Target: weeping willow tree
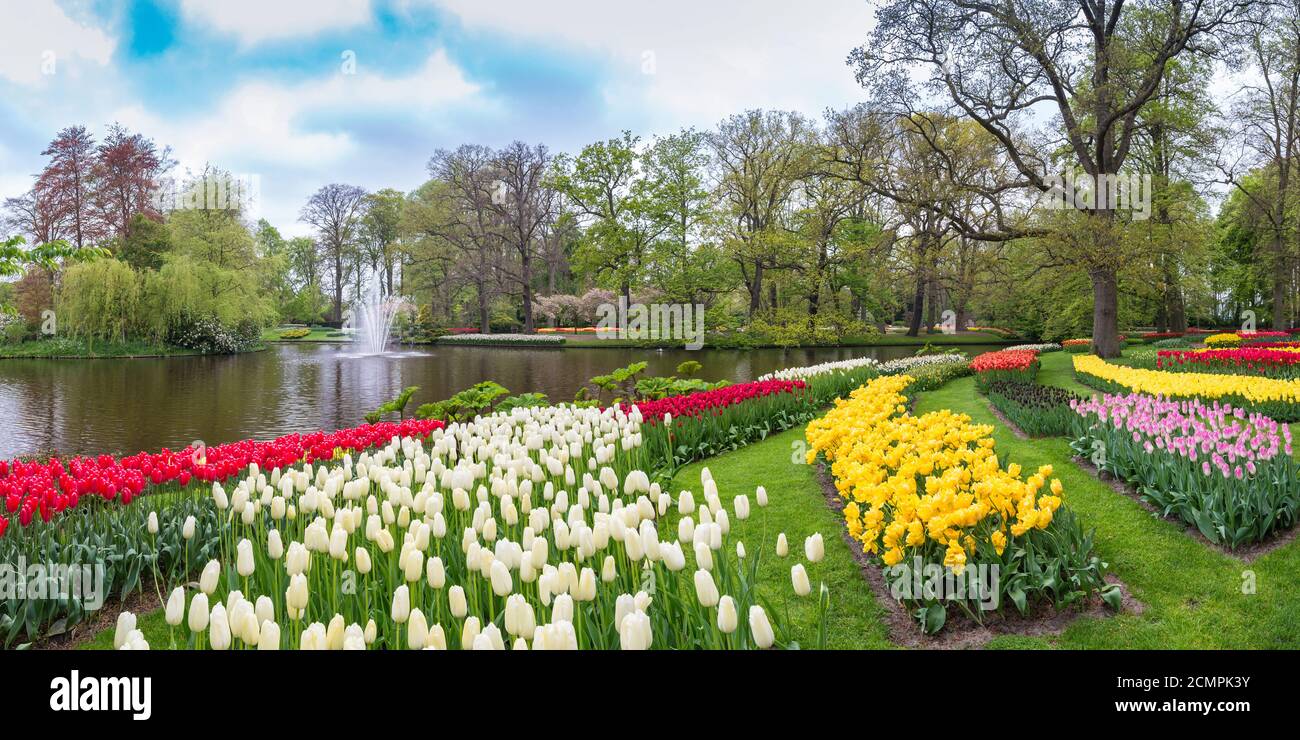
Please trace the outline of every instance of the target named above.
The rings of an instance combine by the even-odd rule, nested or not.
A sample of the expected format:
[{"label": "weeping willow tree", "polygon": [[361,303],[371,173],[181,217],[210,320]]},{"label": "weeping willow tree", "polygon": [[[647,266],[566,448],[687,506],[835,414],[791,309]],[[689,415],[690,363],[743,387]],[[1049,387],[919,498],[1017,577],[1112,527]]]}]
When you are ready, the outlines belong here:
[{"label": "weeping willow tree", "polygon": [[94,341],[122,341],[135,334],[140,295],[140,285],[135,271],[128,265],[115,259],[103,259],[97,261],[72,265],[65,273],[59,295],[57,318],[60,330],[70,335]]}]

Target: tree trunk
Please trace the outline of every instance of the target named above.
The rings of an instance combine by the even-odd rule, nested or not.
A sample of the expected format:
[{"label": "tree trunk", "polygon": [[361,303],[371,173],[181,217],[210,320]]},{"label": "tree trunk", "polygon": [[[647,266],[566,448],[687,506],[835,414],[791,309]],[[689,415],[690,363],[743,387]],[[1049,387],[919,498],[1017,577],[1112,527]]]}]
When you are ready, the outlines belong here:
[{"label": "tree trunk", "polygon": [[486,288],[484,284],[479,284],[477,293],[479,316],[480,332],[486,334],[490,333],[489,311]]},{"label": "tree trunk", "polygon": [[913,303],[907,336],[914,337],[918,336],[923,317],[927,281],[922,273],[918,273],[916,280]]},{"label": "tree trunk", "polygon": [[1285,256],[1285,243],[1283,237],[1279,234],[1274,236],[1272,248],[1274,256],[1272,294],[1272,329],[1276,331],[1283,331],[1287,329],[1287,290],[1289,279]]},{"label": "tree trunk", "polygon": [[1094,354],[1104,358],[1119,357],[1121,348],[1118,339],[1117,308],[1118,302],[1117,278],[1113,268],[1104,267],[1090,269],[1089,274],[1093,284],[1094,296],[1092,347]]},{"label": "tree trunk", "polygon": [[763,267],[762,260],[757,260],[754,266],[754,277],[749,287],[750,291],[749,318],[754,318],[758,312],[761,304]]},{"label": "tree trunk", "polygon": [[334,295],[333,318],[335,322],[342,322],[342,310],[343,284],[342,280],[343,274],[343,270],[341,249],[337,249],[335,253],[334,268]]},{"label": "tree trunk", "polygon": [[527,248],[522,252],[521,261],[524,326],[524,333],[529,334],[535,333],[532,293],[531,256]]}]

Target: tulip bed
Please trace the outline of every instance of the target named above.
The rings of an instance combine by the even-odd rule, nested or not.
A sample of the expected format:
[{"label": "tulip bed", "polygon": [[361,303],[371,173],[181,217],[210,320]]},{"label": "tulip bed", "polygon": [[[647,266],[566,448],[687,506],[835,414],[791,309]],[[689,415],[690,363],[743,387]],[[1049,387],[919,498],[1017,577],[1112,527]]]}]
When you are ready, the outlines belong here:
[{"label": "tulip bed", "polygon": [[983,353],[977,356],[970,362],[970,369],[974,372],[976,385],[980,392],[987,393],[992,384],[1002,382],[1033,384],[1039,368],[1038,351],[1030,349],[1008,350]]},{"label": "tulip bed", "polygon": [[1289,346],[1275,348],[1250,346],[1230,349],[1172,350],[1162,350],[1157,353],[1156,368],[1174,372],[1203,372],[1251,375],[1288,380],[1300,378],[1300,348]]},{"label": "tulip bed", "polygon": [[[808,425],[809,463],[820,456],[829,462],[837,490],[846,503],[843,512],[849,535],[862,544],[863,551],[889,568],[911,569],[939,563],[950,573],[976,582],[963,597],[905,591],[901,597],[927,632],[941,630],[951,603],[979,623],[983,618],[976,593],[994,590],[993,608],[1000,608],[1005,597],[1023,614],[1032,604],[1045,602],[1061,608],[1099,593],[1112,607],[1118,607],[1120,592],[1104,582],[1104,566],[1094,552],[1092,538],[1063,504],[1061,483],[1052,477],[1052,466],[1044,466],[1024,480],[1016,463],[1003,468],[995,452],[991,426],[973,424],[968,416],[946,410],[915,416],[905,412],[910,376],[877,378],[837,403],[830,413]],[[989,580],[985,566],[997,566],[999,578]]]},{"label": "tulip bed", "polygon": [[1064,351],[1072,353],[1081,353],[1088,352],[1091,348],[1091,338],[1076,338],[1074,339],[1068,339],[1061,342]]},{"label": "tulip bed", "polygon": [[1075,453],[1092,459],[1100,468],[1136,486],[1140,495],[1167,516],[1174,516],[1197,528],[1208,540],[1231,549],[1264,540],[1274,533],[1294,527],[1300,510],[1300,482],[1293,459],[1290,428],[1267,417],[1218,403],[1208,404],[1199,400],[1168,400],[1142,394],[1096,396],[1070,403],[1077,416],[1072,447]]},{"label": "tulip bed", "polygon": [[[755,596],[755,576],[769,543],[732,541],[729,522],[760,515],[768,496],[762,488],[723,504],[707,470],[702,474],[698,505],[691,490],[672,496],[648,479],[640,413],[561,406],[517,409],[432,431],[428,438],[395,438],[380,450],[266,473],[253,466],[237,480],[212,484],[212,497],[203,501],[202,537],[218,543],[218,555],[204,567],[195,589],[177,584],[166,602],[165,618],[177,646],[220,649],[388,649],[763,648],[786,645],[790,638],[771,608]],[[820,534],[804,542],[807,561],[791,568],[791,588],[798,597],[814,593],[807,568],[824,557]],[[114,647],[148,648],[132,614],[120,616]],[[818,591],[823,625],[829,597],[824,587]]]},{"label": "tulip bed", "polygon": [[[193,539],[193,526],[186,535],[185,520],[204,515],[198,508],[196,482],[223,482],[253,466],[263,470],[273,470],[375,448],[396,437],[422,437],[444,426],[442,422],[412,420],[368,425],[329,433],[293,434],[265,442],[248,440],[206,448],[139,454],[118,459],[111,456],[43,461],[0,461],[0,492],[7,514],[0,515],[0,563],[102,564],[105,595],[121,597],[146,587],[153,580],[171,581],[192,572],[210,557],[215,543]],[[88,615],[78,598],[0,599],[0,646],[64,631],[81,622]],[[154,511],[147,513],[143,501]]]},{"label": "tulip bed", "polygon": [[1034,384],[1007,382],[992,383],[986,393],[989,402],[1022,431],[1032,437],[1063,436],[1071,432],[1074,415],[1070,405],[1076,396],[1065,389]]},{"label": "tulip bed", "polygon": [[1141,393],[1173,399],[1188,399],[1197,398],[1229,404],[1250,413],[1260,413],[1278,421],[1300,421],[1300,380],[1288,380],[1232,374],[1189,373],[1126,367],[1090,355],[1073,358],[1074,374],[1079,382],[1107,393]]},{"label": "tulip bed", "polygon": [[758,381],[783,380],[791,381],[796,380],[806,383],[809,400],[818,406],[827,404],[835,398],[844,395],[871,379],[881,374],[880,363],[872,358],[856,358],[848,360],[824,363],[812,366],[786,369],[761,376]]}]

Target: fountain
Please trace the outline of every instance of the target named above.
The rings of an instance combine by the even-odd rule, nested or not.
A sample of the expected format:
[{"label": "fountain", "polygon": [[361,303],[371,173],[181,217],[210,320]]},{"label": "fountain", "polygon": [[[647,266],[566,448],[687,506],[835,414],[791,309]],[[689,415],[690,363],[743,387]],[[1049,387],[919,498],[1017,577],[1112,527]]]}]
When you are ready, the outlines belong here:
[{"label": "fountain", "polygon": [[388,296],[381,276],[377,270],[372,270],[364,288],[363,301],[351,310],[351,322],[355,331],[352,345],[360,355],[379,355],[385,353],[394,318],[402,305],[401,298]]}]

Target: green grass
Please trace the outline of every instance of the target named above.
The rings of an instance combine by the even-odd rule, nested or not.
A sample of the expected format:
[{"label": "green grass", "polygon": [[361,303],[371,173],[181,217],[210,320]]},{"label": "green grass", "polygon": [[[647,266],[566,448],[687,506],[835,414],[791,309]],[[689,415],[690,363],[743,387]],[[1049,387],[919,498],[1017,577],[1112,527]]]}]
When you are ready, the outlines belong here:
[{"label": "green grass", "polygon": [[119,358],[193,355],[198,353],[192,350],[137,340],[118,342],[89,342],[85,340],[62,337],[55,337],[27,341],[16,344],[0,344],[0,358]]},{"label": "green grass", "polygon": [[[743,522],[731,517],[732,539],[742,539],[750,557],[756,548],[763,548],[759,568],[759,592],[781,614],[782,621],[789,625],[795,640],[806,649],[817,646],[818,607],[816,599],[819,581],[826,584],[830,592],[827,647],[833,649],[890,648],[883,620],[885,609],[877,602],[842,536],[842,518],[828,507],[817,480],[815,467],[802,462],[803,426],[741,449],[682,468],[673,480],[672,494],[684,489],[693,490],[697,503],[702,502],[701,469],[707,465],[717,485],[720,499],[730,512],[735,495],[748,494],[751,504],[751,517]],[[812,565],[803,558],[803,538],[816,532],[822,533],[826,554],[824,561]],[[791,583],[790,567],[803,562],[815,590],[808,597],[795,597]],[[790,552],[784,559],[774,554],[778,533],[785,532]],[[753,493],[759,484],[768,491],[769,505],[765,508],[757,507]]]},{"label": "green grass", "polygon": [[262,340],[268,342],[348,342],[352,340],[348,337],[331,337],[330,334],[337,333],[337,330],[326,327],[312,327],[310,333],[302,337],[294,339],[282,339],[279,334],[292,328],[283,326],[264,329],[262,333]]}]

